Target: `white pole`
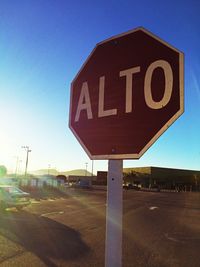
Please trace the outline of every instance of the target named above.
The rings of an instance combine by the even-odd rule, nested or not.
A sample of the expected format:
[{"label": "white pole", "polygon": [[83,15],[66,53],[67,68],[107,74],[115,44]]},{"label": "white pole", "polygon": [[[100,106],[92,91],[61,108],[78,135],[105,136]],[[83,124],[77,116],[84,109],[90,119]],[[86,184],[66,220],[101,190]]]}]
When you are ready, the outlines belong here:
[{"label": "white pole", "polygon": [[123,176],[122,172],[123,168],[123,160],[109,160],[108,165],[107,189],[107,203],[106,226],[106,232],[105,255],[105,267],[122,267],[122,213],[123,212],[122,205],[122,197],[123,189],[122,185],[123,181]]}]

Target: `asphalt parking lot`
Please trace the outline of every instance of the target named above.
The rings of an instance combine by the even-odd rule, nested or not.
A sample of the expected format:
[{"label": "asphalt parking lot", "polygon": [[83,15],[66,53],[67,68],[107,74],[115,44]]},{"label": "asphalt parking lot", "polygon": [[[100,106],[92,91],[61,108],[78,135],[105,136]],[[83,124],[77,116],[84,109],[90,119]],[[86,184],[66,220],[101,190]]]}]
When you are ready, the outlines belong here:
[{"label": "asphalt parking lot", "polygon": [[[0,214],[0,266],[38,267],[42,266],[87,267],[104,267],[105,241],[106,191],[96,191],[74,190],[66,189],[66,192],[58,194],[46,195],[45,198],[40,195],[32,198],[32,204],[21,212],[14,209],[8,209],[3,213]],[[137,266],[150,267],[192,267],[200,267],[200,255],[199,251],[200,245],[200,193],[181,193],[141,192],[130,190],[125,190],[123,204],[123,267],[132,267]]]}]

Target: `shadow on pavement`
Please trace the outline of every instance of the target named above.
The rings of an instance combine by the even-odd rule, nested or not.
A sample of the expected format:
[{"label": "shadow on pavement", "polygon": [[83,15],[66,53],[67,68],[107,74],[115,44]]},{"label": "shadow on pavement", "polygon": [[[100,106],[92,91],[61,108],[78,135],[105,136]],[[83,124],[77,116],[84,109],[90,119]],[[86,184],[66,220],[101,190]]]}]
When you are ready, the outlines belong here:
[{"label": "shadow on pavement", "polygon": [[65,261],[77,259],[83,256],[88,253],[90,249],[83,241],[79,233],[73,229],[48,218],[35,215],[29,213],[24,211],[20,213],[16,212],[7,211],[0,215],[0,234],[19,245],[24,247],[28,251],[30,251],[40,258],[46,265],[52,267],[57,266],[53,260],[61,260]]},{"label": "shadow on pavement", "polygon": [[38,200],[46,199],[50,198],[54,198],[54,199],[62,197],[62,198],[66,198],[69,196],[63,188],[59,188],[47,186],[45,186],[40,188],[34,187],[21,187],[22,190],[26,192],[30,193],[31,198]]}]

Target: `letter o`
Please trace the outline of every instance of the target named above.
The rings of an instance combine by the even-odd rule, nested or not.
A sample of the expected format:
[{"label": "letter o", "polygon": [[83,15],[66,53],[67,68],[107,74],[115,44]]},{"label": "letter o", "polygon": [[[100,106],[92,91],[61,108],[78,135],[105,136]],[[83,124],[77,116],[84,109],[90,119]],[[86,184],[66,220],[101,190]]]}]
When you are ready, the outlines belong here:
[{"label": "letter o", "polygon": [[[163,60],[158,60],[150,64],[147,70],[145,75],[144,86],[144,91],[145,101],[148,107],[149,107],[153,109],[160,109],[167,105],[169,102],[171,98],[173,86],[173,74],[172,69],[170,65],[167,61]],[[156,68],[158,68],[158,67],[162,68],[164,72],[165,80],[165,88],[163,98],[159,101],[157,102],[153,100],[151,86],[151,82],[153,73]]]}]

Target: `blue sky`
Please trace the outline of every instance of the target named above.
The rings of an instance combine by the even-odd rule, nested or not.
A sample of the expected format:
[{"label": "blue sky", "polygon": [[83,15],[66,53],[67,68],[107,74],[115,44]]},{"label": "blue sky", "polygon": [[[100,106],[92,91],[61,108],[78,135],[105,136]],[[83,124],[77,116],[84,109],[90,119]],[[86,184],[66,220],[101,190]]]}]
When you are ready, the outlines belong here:
[{"label": "blue sky", "polygon": [[[91,1],[37,0],[0,0],[0,116],[1,120],[0,137],[0,165],[6,165],[10,171],[15,171],[16,157],[20,157],[22,172],[25,162],[25,151],[20,147],[27,144],[31,150],[29,164],[29,170],[51,167],[59,170],[84,169],[87,161],[89,170],[91,170],[91,162],[71,132],[68,127],[70,84],[89,54],[97,43],[114,35],[142,26],[185,53],[185,112],[159,139],[139,160],[124,160],[124,167],[145,166],[159,166],[190,169],[200,169],[200,144],[199,140],[200,124],[200,45],[200,17],[200,1]],[[107,161],[94,161],[94,170],[107,170]]]}]

